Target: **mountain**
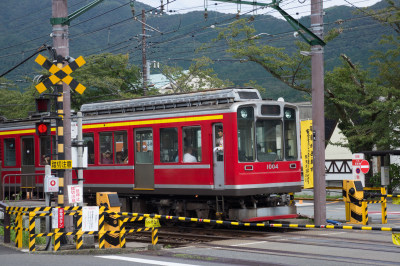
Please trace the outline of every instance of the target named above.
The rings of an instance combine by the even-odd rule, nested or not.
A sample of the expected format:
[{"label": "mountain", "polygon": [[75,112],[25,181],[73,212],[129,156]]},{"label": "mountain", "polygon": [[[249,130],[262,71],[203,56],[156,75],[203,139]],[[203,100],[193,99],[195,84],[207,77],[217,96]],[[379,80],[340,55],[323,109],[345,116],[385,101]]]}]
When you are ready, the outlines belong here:
[{"label": "mountain", "polygon": [[[203,53],[216,61],[212,67],[221,79],[229,79],[237,85],[241,85],[253,79],[267,89],[267,97],[276,98],[282,96],[287,100],[295,101],[304,100],[304,95],[286,87],[273,78],[255,63],[232,61],[232,57],[224,52],[226,46],[220,43],[212,44],[212,39],[217,36],[219,28],[235,20],[235,15],[208,11],[208,19],[204,18],[204,12],[192,12],[181,15],[171,11],[159,16],[160,12],[151,7],[136,1],[134,7],[137,20],[133,19],[130,0],[107,0],[70,22],[70,55],[74,57],[103,53],[129,53],[133,64],[141,65],[142,55],[140,43],[142,27],[140,22],[142,9],[149,11],[146,15],[147,59],[170,65],[177,65],[187,68],[190,64],[191,59],[202,56],[194,51],[203,44],[210,43],[214,47]],[[51,0],[22,0],[18,1],[20,8],[15,8],[13,0],[1,0],[0,5],[0,57],[2,61],[0,72],[2,73],[31,55],[43,44],[52,45],[50,34],[52,29],[49,20],[51,13]],[[337,6],[325,10],[324,23],[325,32],[335,27],[343,27],[343,32],[337,38],[325,46],[325,70],[328,71],[341,64],[339,56],[343,53],[349,56],[353,62],[367,66],[372,50],[380,49],[378,43],[382,34],[391,34],[390,28],[382,26],[364,14],[355,14],[356,8],[344,6]],[[277,37],[266,37],[265,41],[274,46],[283,47],[289,51],[294,51],[294,31],[287,22],[269,15],[254,15],[254,25],[258,33],[267,33]],[[25,76],[32,77],[42,68],[32,59],[4,77],[16,81],[22,81]],[[68,4],[70,14],[92,1],[70,0]],[[310,25],[309,17],[304,17],[299,20],[305,27]],[[385,3],[380,2],[370,8],[374,9],[382,8]],[[157,69],[152,69],[151,72],[157,73]],[[20,87],[28,86],[21,82]],[[41,54],[47,55],[45,51]]]}]

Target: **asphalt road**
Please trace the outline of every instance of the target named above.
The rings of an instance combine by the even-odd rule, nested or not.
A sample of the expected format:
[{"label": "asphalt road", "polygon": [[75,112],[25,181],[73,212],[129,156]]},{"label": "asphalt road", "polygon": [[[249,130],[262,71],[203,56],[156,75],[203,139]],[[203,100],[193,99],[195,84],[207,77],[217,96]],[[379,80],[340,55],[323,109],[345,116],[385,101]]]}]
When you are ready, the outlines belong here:
[{"label": "asphalt road", "polygon": [[[62,266],[79,265],[91,266],[110,265],[116,266],[125,265],[170,265],[174,266],[197,265],[300,265],[308,266],[319,265],[329,266],[344,265],[400,265],[400,247],[392,244],[392,233],[383,231],[323,229],[303,229],[277,230],[273,229],[266,232],[260,232],[260,236],[255,236],[230,240],[222,240],[191,245],[179,248],[167,248],[157,251],[142,250],[124,254],[114,253],[67,255],[61,252],[51,253],[30,253],[20,251],[0,245],[0,265],[27,265],[31,266],[52,265]],[[327,219],[343,221],[345,216],[343,203],[327,202]],[[400,227],[400,205],[388,204],[388,214],[389,224],[382,226],[389,227]],[[380,226],[380,204],[369,205],[369,216],[372,220],[371,226]],[[303,204],[299,204],[298,211],[302,215],[312,217],[314,208],[312,203],[303,202]]]}]

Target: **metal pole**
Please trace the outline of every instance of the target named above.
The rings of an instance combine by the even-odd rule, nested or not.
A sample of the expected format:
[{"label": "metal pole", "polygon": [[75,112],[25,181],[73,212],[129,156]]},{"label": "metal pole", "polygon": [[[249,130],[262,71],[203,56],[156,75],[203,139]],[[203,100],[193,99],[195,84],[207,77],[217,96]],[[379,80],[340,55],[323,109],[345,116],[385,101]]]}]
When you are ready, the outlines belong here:
[{"label": "metal pole", "polygon": [[[82,117],[82,112],[78,112],[77,114],[78,130],[78,156],[78,184],[80,187],[80,191],[84,192],[83,191],[83,140],[82,125],[82,121],[83,115]],[[78,203],[79,206],[83,206],[83,199],[82,202]]]},{"label": "metal pole", "polygon": [[146,32],[145,25],[146,19],[145,14],[145,10],[142,10],[142,62],[143,80],[143,95],[146,95],[147,85],[147,68],[146,49]]},{"label": "metal pole", "polygon": [[[45,192],[45,203],[46,207],[51,207],[51,194],[47,192]],[[51,251],[52,249],[52,237],[46,237],[46,249],[47,251]],[[51,232],[52,228],[51,229],[50,216],[46,216],[45,218],[46,228],[46,232]],[[50,165],[45,165],[45,180],[47,176],[51,176],[51,169]],[[47,182],[46,180],[45,182]]]},{"label": "metal pole", "polygon": [[[56,50],[58,56],[66,57],[69,56],[69,34],[68,25],[61,25],[61,18],[68,18],[68,13],[67,0],[52,0],[52,19],[59,19],[60,24],[53,24],[53,30],[52,34],[53,42],[53,46]],[[62,88],[62,94],[61,98],[63,107],[63,132],[59,133],[59,137],[62,136],[65,145],[59,145],[59,153],[62,148],[63,158],[57,158],[60,160],[71,160],[71,125],[70,102],[70,88],[67,84],[63,83]],[[72,182],[72,171],[69,169],[64,172],[64,177],[59,177],[60,191],[63,195],[59,195],[59,205],[68,205],[68,189],[62,189],[73,183]],[[66,228],[70,228],[72,225],[72,219],[66,219],[65,222]]]},{"label": "metal pole", "polygon": [[[64,148],[65,160],[71,160],[71,125],[70,102],[70,88],[67,84],[63,83],[63,112],[64,144]],[[69,32],[68,25],[57,24],[53,26],[53,31],[52,35],[53,39],[53,47],[56,49],[57,55],[61,56],[64,58],[69,56]],[[52,0],[52,14],[53,18],[67,18],[68,16],[67,0]],[[72,174],[71,170],[66,170],[64,180],[64,188],[73,183],[72,182]],[[64,192],[64,205],[68,205],[68,194],[66,189]]]},{"label": "metal pole", "polygon": [[[312,114],[314,137],[314,153],[313,157],[314,171],[314,220],[316,225],[322,225],[326,224],[326,195],[325,172],[325,132],[324,109],[324,66],[323,47],[320,45],[314,45],[311,47],[312,81]],[[319,0],[311,0],[311,26],[313,33],[322,39],[323,35],[323,1]]]}]

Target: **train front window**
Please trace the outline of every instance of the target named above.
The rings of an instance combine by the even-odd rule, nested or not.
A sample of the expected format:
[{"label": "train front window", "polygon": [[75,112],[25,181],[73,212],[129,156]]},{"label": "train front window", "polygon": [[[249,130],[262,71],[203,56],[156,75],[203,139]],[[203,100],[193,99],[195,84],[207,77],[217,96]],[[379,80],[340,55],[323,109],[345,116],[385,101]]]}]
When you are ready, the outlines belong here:
[{"label": "train front window", "polygon": [[240,162],[249,162],[254,161],[255,157],[255,153],[254,146],[255,148],[254,133],[254,111],[253,107],[242,107],[237,109],[238,129],[238,154]]},{"label": "train front window", "polygon": [[297,143],[297,135],[295,110],[291,108],[285,108],[284,111],[284,127],[285,149],[285,158],[288,160],[297,160],[298,158]]},{"label": "train front window", "polygon": [[16,164],[16,152],[15,143],[15,139],[4,139],[4,166],[15,166]]},{"label": "train front window", "polygon": [[282,150],[282,124],[281,120],[257,120],[256,127],[257,152],[257,160],[261,162],[273,162],[278,160],[282,160],[283,153]]}]

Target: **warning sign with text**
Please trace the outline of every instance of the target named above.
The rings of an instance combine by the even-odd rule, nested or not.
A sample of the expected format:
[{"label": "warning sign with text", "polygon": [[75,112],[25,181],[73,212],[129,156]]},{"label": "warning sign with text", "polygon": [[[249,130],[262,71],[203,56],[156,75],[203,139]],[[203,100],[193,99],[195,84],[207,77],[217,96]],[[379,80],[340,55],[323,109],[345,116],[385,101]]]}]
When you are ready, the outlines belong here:
[{"label": "warning sign with text", "polygon": [[77,203],[81,203],[83,200],[83,193],[82,188],[78,185],[68,185],[68,196],[69,202],[70,204]]},{"label": "warning sign with text", "polygon": [[303,169],[304,183],[304,188],[313,188],[313,139],[312,120],[304,120],[306,121],[301,121],[301,149]]},{"label": "warning sign with text", "polygon": [[88,206],[82,208],[82,231],[98,231],[99,227],[99,207],[97,206]]}]

